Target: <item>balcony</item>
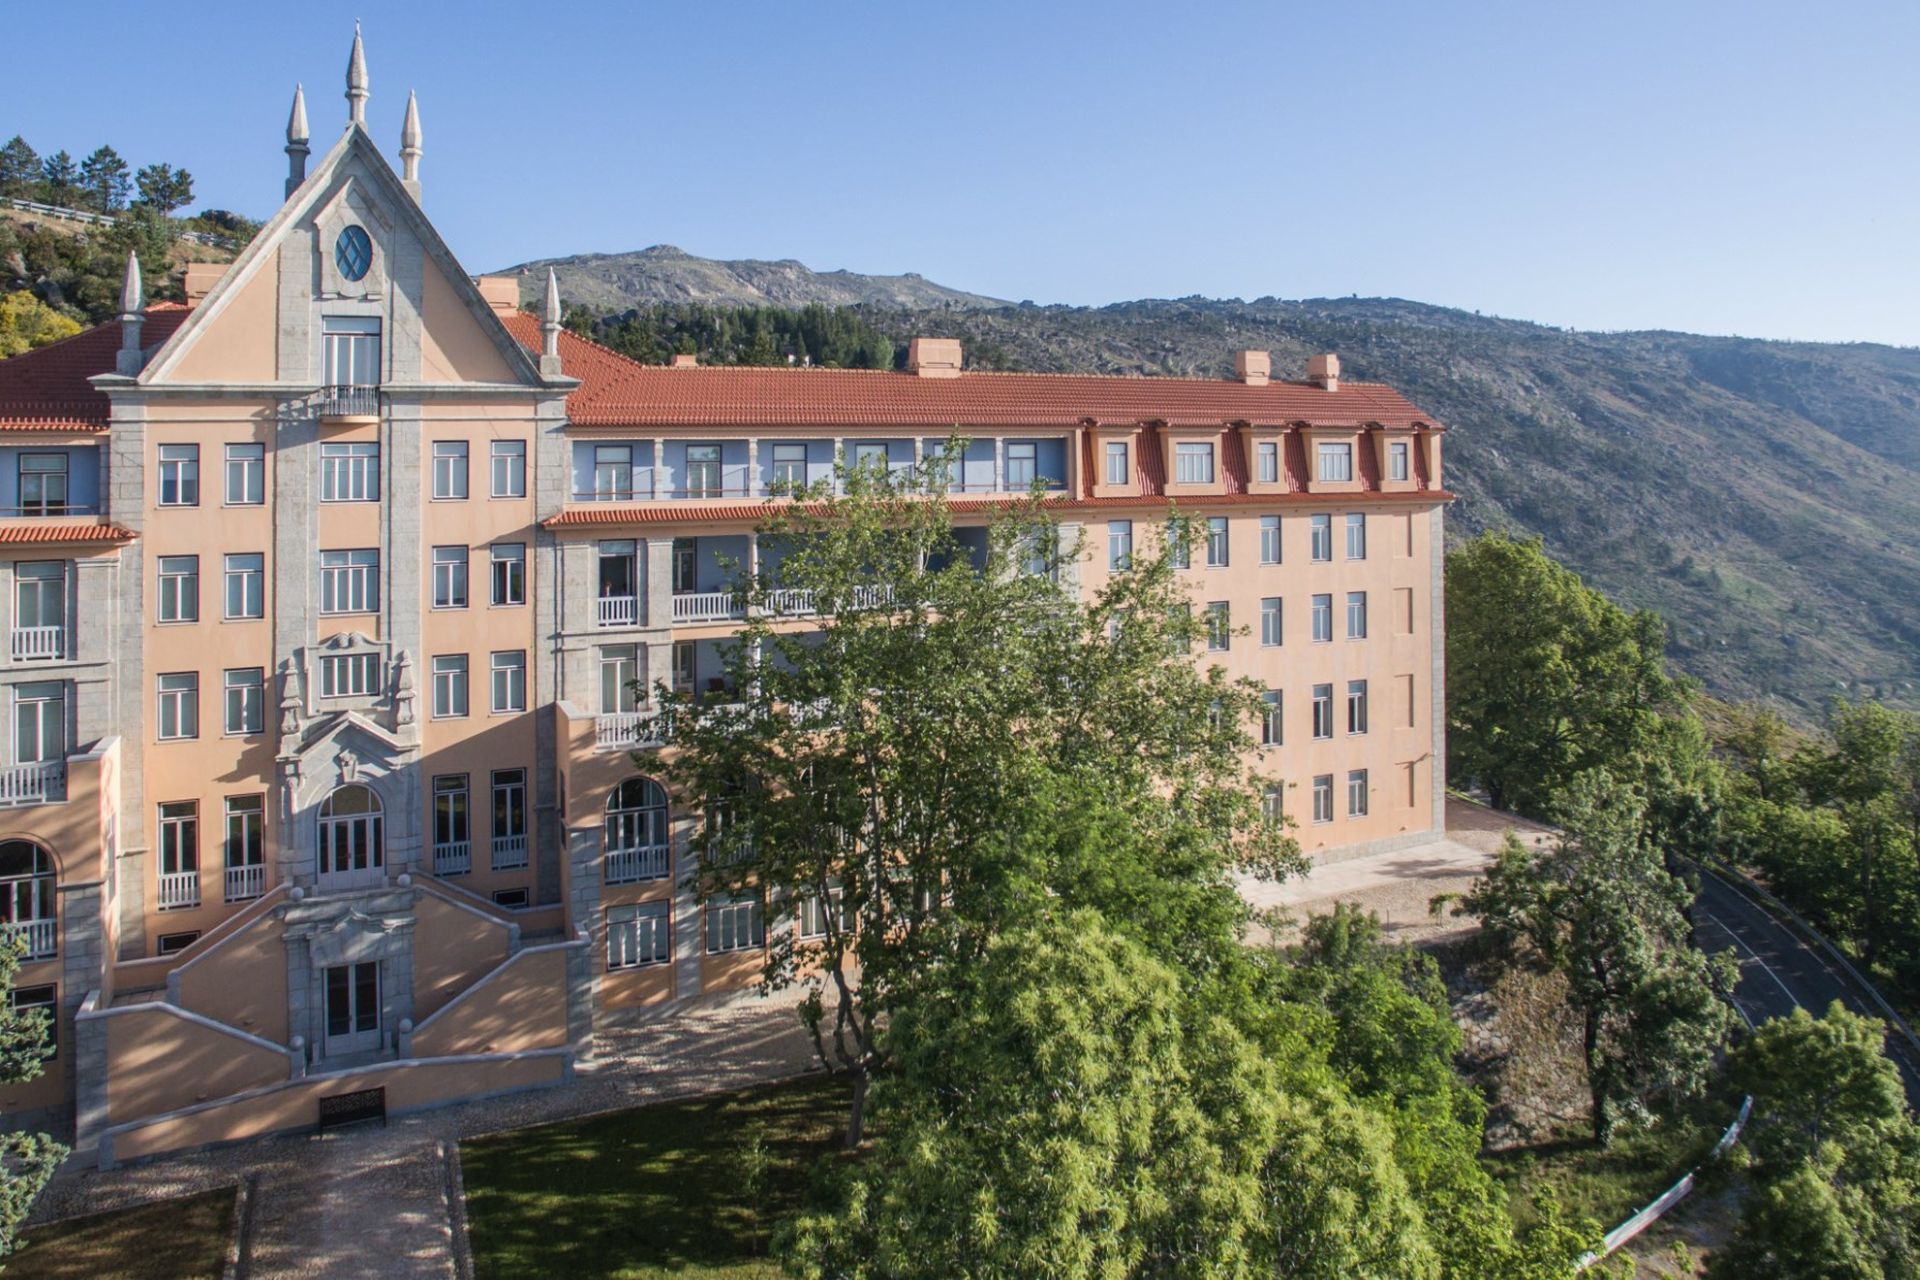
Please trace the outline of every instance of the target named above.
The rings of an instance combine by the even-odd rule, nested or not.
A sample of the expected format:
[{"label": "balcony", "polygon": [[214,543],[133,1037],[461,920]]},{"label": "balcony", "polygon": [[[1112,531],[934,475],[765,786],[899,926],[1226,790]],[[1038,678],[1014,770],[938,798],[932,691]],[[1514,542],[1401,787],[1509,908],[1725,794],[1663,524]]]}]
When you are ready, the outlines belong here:
[{"label": "balcony", "polygon": [[732,591],[708,591],[702,592],[677,593],[673,596],[672,611],[674,623],[695,623],[741,619],[745,617],[745,607]]},{"label": "balcony", "polygon": [[496,871],[524,868],[529,864],[529,837],[525,834],[494,836],[492,840],[492,869]]},{"label": "balcony", "polygon": [[11,632],[10,653],[13,662],[61,660],[65,651],[63,625],[17,627]]},{"label": "balcony", "polygon": [[361,385],[342,385],[323,388],[314,399],[313,404],[317,415],[323,424],[346,424],[360,422],[378,422],[381,412],[380,393],[377,387]]},{"label": "balcony", "polygon": [[611,885],[666,878],[670,871],[670,849],[666,844],[619,849],[607,849],[605,856],[605,883]]},{"label": "balcony", "polygon": [[604,628],[617,627],[632,627],[637,625],[637,598],[632,595],[600,596],[597,601],[597,625]]},{"label": "balcony", "polygon": [[664,723],[659,713],[653,709],[629,712],[601,714],[595,717],[596,751],[630,750],[663,745],[665,738]]},{"label": "balcony", "polygon": [[57,953],[57,922],[52,918],[7,921],[4,926],[8,935],[25,940],[24,960],[39,960],[53,958]]},{"label": "balcony", "polygon": [[432,862],[434,874],[441,876],[468,874],[471,869],[471,842],[462,840],[433,845]]},{"label": "balcony", "polygon": [[263,863],[226,866],[224,870],[225,902],[230,903],[249,901],[261,897],[265,889],[265,867]]},{"label": "balcony", "polygon": [[66,768],[64,760],[52,760],[0,768],[0,807],[14,807],[64,801],[66,789]]},{"label": "balcony", "polygon": [[198,870],[169,873],[163,872],[159,874],[159,909],[166,910],[191,908],[200,906],[200,890]]}]

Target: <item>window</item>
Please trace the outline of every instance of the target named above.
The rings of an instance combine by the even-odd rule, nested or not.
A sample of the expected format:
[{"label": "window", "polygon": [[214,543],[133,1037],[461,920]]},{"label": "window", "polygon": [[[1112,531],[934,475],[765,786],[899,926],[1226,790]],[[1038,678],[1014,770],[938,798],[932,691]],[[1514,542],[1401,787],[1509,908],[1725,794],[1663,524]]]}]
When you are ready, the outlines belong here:
[{"label": "window", "polygon": [[853,447],[852,465],[856,468],[871,467],[884,472],[889,468],[889,452],[886,445],[878,443],[856,443]]},{"label": "window", "polygon": [[377,502],[379,498],[379,445],[372,442],[354,443],[323,443],[320,448],[322,502]]},{"label": "window", "polygon": [[66,753],[66,687],[64,682],[51,681],[22,684],[14,686],[15,763],[24,765],[65,759]]},{"label": "window", "polygon": [[1311,559],[1315,562],[1330,562],[1332,558],[1331,525],[1331,516],[1327,514],[1319,514],[1311,517]]},{"label": "window", "polygon": [[[470,850],[471,830],[470,797],[468,774],[436,776],[433,780],[433,844],[437,853],[445,852],[435,863],[445,862],[445,854],[459,853],[463,855]],[[471,868],[469,863],[458,868],[463,871]]]},{"label": "window", "polygon": [[1390,480],[1405,481],[1409,479],[1409,445],[1405,442],[1390,442],[1388,448],[1388,471]]},{"label": "window", "polygon": [[432,446],[433,498],[448,500],[466,499],[469,495],[468,476],[468,444],[464,441],[435,441]]},{"label": "window", "polygon": [[527,446],[524,440],[497,440],[490,443],[491,496],[497,498],[524,498],[527,493]]},{"label": "window", "polygon": [[356,653],[341,655],[327,655],[320,658],[321,696],[327,698],[368,696],[377,692],[379,684],[380,658],[377,653]]},{"label": "window", "polygon": [[68,456],[63,452],[21,453],[18,464],[19,505],[21,514],[27,516],[54,516],[66,514],[68,507]]},{"label": "window", "polygon": [[1343,482],[1353,480],[1351,443],[1331,443],[1323,442],[1318,445],[1318,478],[1324,482]]},{"label": "window", "polygon": [[1363,592],[1347,592],[1346,601],[1346,634],[1348,639],[1364,639],[1367,634],[1367,593]]},{"label": "window", "polygon": [[10,1005],[17,1013],[38,1010],[43,1011],[46,1031],[46,1048],[42,1056],[43,1061],[52,1059],[58,1055],[58,1023],[55,985],[39,985],[14,987],[9,994]]},{"label": "window", "polygon": [[601,714],[618,714],[636,711],[640,703],[638,653],[635,645],[602,646],[599,659],[601,699]]},{"label": "window", "polygon": [[1333,737],[1333,701],[1331,684],[1317,684],[1312,687],[1312,737],[1317,740],[1329,739]]},{"label": "window", "polygon": [[1277,782],[1266,784],[1262,794],[1262,808],[1264,820],[1277,826],[1284,821],[1284,785]]},{"label": "window", "polygon": [[634,496],[632,449],[630,445],[597,445],[593,451],[593,485],[592,496],[597,500],[628,500]]},{"label": "window", "polygon": [[356,224],[344,227],[335,241],[335,267],[347,281],[358,281],[364,278],[372,264],[372,247],[370,237],[363,227]]},{"label": "window", "polygon": [[609,908],[606,913],[607,927],[607,966],[609,970],[667,963],[672,959],[669,904],[662,902],[649,903]]},{"label": "window", "polygon": [[432,607],[439,609],[465,609],[468,604],[468,548],[464,546],[437,546],[432,549]]},{"label": "window", "polygon": [[1214,444],[1203,442],[1178,442],[1176,446],[1176,482],[1184,484],[1211,484],[1214,478]]},{"label": "window", "polygon": [[242,443],[225,445],[225,501],[227,505],[262,505],[264,501],[264,444]]},{"label": "window", "polygon": [[525,604],[525,544],[517,543],[493,544],[490,549],[491,571],[491,603],[496,606],[517,606]]},{"label": "window", "polygon": [[1362,513],[1347,513],[1346,518],[1346,560],[1365,560],[1367,553],[1367,534],[1366,515]]},{"label": "window", "polygon": [[1261,599],[1261,645],[1266,646],[1280,646],[1283,642],[1282,624],[1283,620],[1281,598],[1270,597]]},{"label": "window", "polygon": [[1259,442],[1256,447],[1257,459],[1257,478],[1259,483],[1274,484],[1279,482],[1279,442]]},{"label": "window", "polygon": [[[380,383],[380,365],[381,327],[378,317],[331,316],[322,318],[326,386],[335,387],[359,386],[372,388]],[[351,228],[341,234],[343,244],[348,233],[359,229]],[[365,261],[370,262],[370,247]],[[359,234],[364,242],[364,231]]]},{"label": "window", "polygon": [[1172,568],[1179,569],[1190,568],[1191,560],[1190,556],[1191,548],[1187,540],[1188,529],[1182,521],[1176,520],[1168,522],[1165,535],[1167,560]]},{"label": "window", "polygon": [[1108,538],[1109,570],[1117,572],[1131,568],[1132,544],[1132,522],[1126,520],[1108,521]]},{"label": "window", "polygon": [[1312,790],[1313,802],[1313,822],[1318,823],[1332,822],[1334,816],[1333,799],[1333,775],[1319,775],[1314,777]]},{"label": "window", "polygon": [[158,558],[158,621],[165,623],[195,622],[198,618],[198,556],[163,556]]},{"label": "window", "polygon": [[1210,517],[1207,524],[1206,561],[1208,567],[1226,567],[1229,563],[1229,527],[1227,517]]},{"label": "window", "polygon": [[1230,644],[1230,618],[1228,601],[1209,602],[1206,611],[1206,623],[1207,645],[1209,651],[1228,651]]},{"label": "window", "polygon": [[197,873],[197,801],[162,802],[159,806],[160,871],[163,876]]},{"label": "window", "polygon": [[264,856],[264,795],[227,797],[224,803],[226,831],[224,853],[226,889],[225,897],[230,903],[259,897],[265,888]]},{"label": "window", "polygon": [[693,498],[719,497],[722,493],[722,447],[716,444],[696,445],[686,446],[686,496]]},{"label": "window", "polygon": [[1129,453],[1128,443],[1115,441],[1105,443],[1105,483],[1109,485],[1122,486],[1130,483]]},{"label": "window", "polygon": [[160,475],[159,506],[197,506],[199,502],[198,491],[199,446],[194,444],[163,444],[158,447]]},{"label": "window", "polygon": [[1311,638],[1313,642],[1330,642],[1332,638],[1331,594],[1314,594],[1311,599]]},{"label": "window", "polygon": [[1347,812],[1349,817],[1365,817],[1368,812],[1368,771],[1364,769],[1350,771],[1347,776]]},{"label": "window", "polygon": [[64,644],[64,628],[66,574],[65,563],[60,561],[34,561],[16,563],[16,615],[14,620],[16,632],[29,631],[38,633],[44,646],[32,654],[38,657],[60,657]]},{"label": "window", "polygon": [[229,620],[256,620],[264,618],[264,555],[260,553],[226,554],[224,561],[224,617]]},{"label": "window", "polygon": [[158,699],[157,736],[161,741],[197,738],[197,710],[198,678],[196,672],[160,674],[157,678]]},{"label": "window", "polygon": [[807,446],[802,443],[777,443],[772,446],[772,483],[790,490],[799,490],[807,485]]},{"label": "window", "polygon": [[526,909],[531,905],[528,890],[524,888],[496,890],[492,895],[493,902],[498,906],[511,909]]},{"label": "window", "polygon": [[1010,490],[1023,490],[1032,487],[1037,471],[1037,446],[1033,441],[1021,442],[1010,442],[1006,445],[1005,472],[1005,487]]},{"label": "window", "polygon": [[824,899],[816,894],[801,898],[796,907],[796,932],[802,939],[824,938],[836,915],[839,929],[844,933],[850,933],[854,926],[853,913],[846,907],[842,893],[835,889]]},{"label": "window", "polygon": [[1281,691],[1267,690],[1262,694],[1263,708],[1260,743],[1264,746],[1283,746],[1283,697]]},{"label": "window", "polygon": [[432,658],[432,673],[433,691],[432,715],[436,718],[452,718],[465,717],[468,713],[468,661],[466,655],[440,655]]},{"label": "window", "polygon": [[708,902],[706,919],[707,953],[713,954],[759,948],[764,942],[763,908],[757,898],[716,897]]},{"label": "window", "polygon": [[264,668],[227,669],[223,675],[224,703],[224,732],[229,735],[250,735],[264,733]]},{"label": "window", "polygon": [[178,932],[158,935],[156,946],[157,955],[163,957],[178,954],[184,951],[200,938],[202,931]]},{"label": "window", "polygon": [[1260,564],[1265,565],[1276,565],[1282,563],[1282,549],[1280,516],[1260,516]]},{"label": "window", "polygon": [[528,865],[528,825],[526,769],[495,770],[492,775],[492,800],[493,870],[520,868]]},{"label": "window", "polygon": [[321,614],[375,613],[378,606],[378,574],[379,552],[372,549],[323,551],[320,555],[321,575]]},{"label": "window", "polygon": [[1362,679],[1349,681],[1347,685],[1347,733],[1354,735],[1365,735],[1368,730],[1368,682]]},{"label": "window", "polygon": [[526,710],[526,651],[498,651],[491,654],[492,711],[496,713],[520,712]]}]

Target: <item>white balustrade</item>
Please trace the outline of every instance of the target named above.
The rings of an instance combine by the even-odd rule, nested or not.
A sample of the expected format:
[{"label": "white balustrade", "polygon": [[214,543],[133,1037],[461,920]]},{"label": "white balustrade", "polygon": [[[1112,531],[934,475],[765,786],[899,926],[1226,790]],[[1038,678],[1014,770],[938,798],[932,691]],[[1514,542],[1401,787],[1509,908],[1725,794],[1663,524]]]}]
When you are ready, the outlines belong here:
[{"label": "white balustrade", "polygon": [[677,623],[688,623],[737,619],[745,617],[744,606],[731,591],[676,593],[673,597],[673,620]]},{"label": "white balustrade", "polygon": [[527,834],[494,836],[492,840],[492,868],[497,871],[524,867],[528,865],[529,841]]},{"label": "white balustrade", "polygon": [[813,594],[812,589],[780,588],[769,591],[767,607],[769,612],[777,616],[804,616],[814,613]]},{"label": "white balustrade", "polygon": [[877,608],[892,604],[894,592],[891,583],[854,586],[852,593],[851,602],[853,608]]},{"label": "white balustrade", "polygon": [[30,661],[57,660],[64,655],[64,626],[60,625],[17,627],[12,630],[10,651],[13,661]]},{"label": "white balustrade", "polygon": [[597,601],[597,620],[600,627],[631,627],[637,624],[637,600],[633,595],[599,597]]},{"label": "white balustrade", "polygon": [[378,387],[363,385],[338,385],[324,388],[319,396],[318,413],[323,418],[358,417],[377,417],[380,413],[380,393]]},{"label": "white balustrade", "polygon": [[436,875],[450,875],[465,874],[471,871],[471,841],[456,841],[434,844],[433,849],[433,870]]},{"label": "white balustrade", "polygon": [[13,807],[65,800],[66,767],[64,760],[51,760],[0,768],[0,807]]},{"label": "white balustrade", "polygon": [[199,874],[197,870],[159,874],[159,906],[161,910],[196,907],[200,904]]},{"label": "white balustrade", "polygon": [[57,924],[54,918],[8,921],[4,927],[10,935],[25,939],[26,950],[23,957],[29,961],[50,958],[57,954]]},{"label": "white balustrade", "polygon": [[612,885],[668,877],[670,870],[670,849],[665,844],[608,850],[605,855],[605,883]]},{"label": "white balustrade", "polygon": [[260,897],[265,891],[265,864],[259,863],[225,866],[225,900],[230,903],[245,901]]},{"label": "white balustrade", "polygon": [[656,709],[630,712],[601,714],[595,717],[596,750],[622,750],[661,745],[665,739],[664,721]]}]

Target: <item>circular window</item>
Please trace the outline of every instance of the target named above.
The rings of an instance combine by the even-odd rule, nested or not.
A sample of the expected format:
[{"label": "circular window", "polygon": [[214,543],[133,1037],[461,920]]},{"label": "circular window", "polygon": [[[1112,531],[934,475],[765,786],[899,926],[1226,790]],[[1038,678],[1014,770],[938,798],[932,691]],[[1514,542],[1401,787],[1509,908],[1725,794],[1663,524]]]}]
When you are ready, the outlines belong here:
[{"label": "circular window", "polygon": [[370,268],[372,260],[372,245],[369,237],[363,228],[357,225],[349,225],[341,232],[336,242],[335,250],[336,264],[343,277],[351,281],[358,281],[364,278]]}]

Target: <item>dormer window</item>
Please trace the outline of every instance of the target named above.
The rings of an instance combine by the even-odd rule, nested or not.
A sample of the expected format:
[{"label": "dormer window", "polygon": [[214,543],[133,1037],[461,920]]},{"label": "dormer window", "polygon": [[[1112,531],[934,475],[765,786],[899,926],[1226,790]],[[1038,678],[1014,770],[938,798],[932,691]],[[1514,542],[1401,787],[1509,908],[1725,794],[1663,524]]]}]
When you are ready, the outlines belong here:
[{"label": "dormer window", "polygon": [[1388,476],[1391,481],[1405,481],[1409,479],[1409,443],[1402,441],[1388,443]]},{"label": "dormer window", "polygon": [[1335,443],[1323,442],[1318,445],[1318,478],[1324,482],[1350,482],[1353,478],[1352,444],[1347,442]]},{"label": "dormer window", "polygon": [[1214,479],[1214,445],[1209,442],[1179,442],[1176,447],[1176,482],[1183,484],[1211,484]]},{"label": "dormer window", "polygon": [[1274,441],[1266,441],[1257,443],[1257,479],[1259,483],[1274,484],[1279,482],[1279,443]]},{"label": "dormer window", "polygon": [[68,460],[65,452],[24,453],[19,457],[18,476],[21,514],[28,516],[55,516],[66,514],[68,502]]},{"label": "dormer window", "polygon": [[1130,472],[1128,456],[1128,444],[1123,441],[1110,441],[1105,444],[1105,481],[1106,485],[1123,486],[1130,483]]},{"label": "dormer window", "polygon": [[335,264],[341,275],[347,280],[358,282],[366,276],[372,264],[373,251],[369,234],[360,225],[349,225],[340,232],[335,244]]},{"label": "dormer window", "polygon": [[1006,464],[1005,485],[1008,490],[1025,490],[1032,486],[1036,472],[1037,450],[1033,441],[1020,442],[1009,442],[1006,446]]}]

